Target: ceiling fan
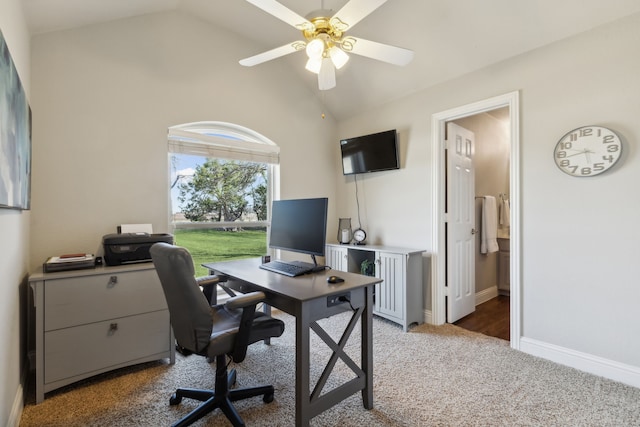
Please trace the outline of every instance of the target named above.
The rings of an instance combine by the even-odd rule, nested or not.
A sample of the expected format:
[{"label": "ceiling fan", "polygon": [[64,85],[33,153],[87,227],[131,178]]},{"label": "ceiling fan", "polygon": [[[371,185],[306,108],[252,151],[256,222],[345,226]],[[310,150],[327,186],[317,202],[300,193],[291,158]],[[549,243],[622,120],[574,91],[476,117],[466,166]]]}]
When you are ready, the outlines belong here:
[{"label": "ceiling fan", "polygon": [[396,65],[403,66],[409,63],[413,57],[413,51],[344,34],[380,6],[388,0],[349,0],[333,17],[328,10],[322,9],[312,12],[305,18],[275,0],[246,0],[250,3],[301,31],[305,40],[295,41],[268,51],[240,60],[240,65],[253,66],[305,49],[308,57],[305,69],[318,74],[319,90],[328,90],[336,86],[335,70],[344,66],[349,59],[348,52]]}]

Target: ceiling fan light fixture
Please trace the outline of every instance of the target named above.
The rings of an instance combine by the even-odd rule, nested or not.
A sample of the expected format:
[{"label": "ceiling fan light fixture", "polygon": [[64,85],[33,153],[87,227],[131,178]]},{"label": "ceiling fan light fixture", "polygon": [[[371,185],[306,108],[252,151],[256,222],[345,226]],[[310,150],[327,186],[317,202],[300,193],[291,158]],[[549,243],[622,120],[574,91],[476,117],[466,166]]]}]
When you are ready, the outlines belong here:
[{"label": "ceiling fan light fixture", "polygon": [[305,49],[308,59],[305,68],[318,75],[319,90],[327,90],[336,87],[336,69],[341,69],[350,59],[350,53],[401,66],[407,65],[413,58],[414,53],[410,50],[368,40],[345,35],[346,31],[350,30],[364,18],[388,0],[342,0],[343,5],[337,13],[323,7],[325,2],[321,2],[321,10],[309,13],[306,18],[299,15],[280,2],[283,0],[245,0],[302,32],[303,40],[298,40],[239,61],[242,66],[252,66]]},{"label": "ceiling fan light fixture", "polygon": [[340,69],[349,61],[349,56],[341,49],[338,46],[334,46],[329,49],[329,55],[336,69]]},{"label": "ceiling fan light fixture", "polygon": [[322,62],[322,57],[315,57],[313,58],[309,58],[307,62],[305,67],[307,70],[312,72],[316,74],[319,74],[321,68]]},{"label": "ceiling fan light fixture", "polygon": [[324,41],[318,38],[315,38],[307,43],[306,50],[307,55],[310,59],[315,58],[322,58],[323,52],[324,54],[325,46]]},{"label": "ceiling fan light fixture", "polygon": [[318,75],[318,80],[319,90],[328,90],[333,88],[336,86],[335,71],[335,67],[330,58],[326,57],[322,59],[320,71]]}]

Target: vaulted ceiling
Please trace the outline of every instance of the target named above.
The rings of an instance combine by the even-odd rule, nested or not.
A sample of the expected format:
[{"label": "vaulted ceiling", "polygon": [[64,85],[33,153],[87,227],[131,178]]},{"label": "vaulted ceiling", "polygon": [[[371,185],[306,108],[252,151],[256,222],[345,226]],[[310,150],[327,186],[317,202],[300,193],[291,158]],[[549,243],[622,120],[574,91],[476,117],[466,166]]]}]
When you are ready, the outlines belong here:
[{"label": "vaulted ceiling", "polygon": [[[319,95],[327,108],[336,118],[342,118],[479,69],[640,11],[639,0],[389,0],[350,30],[351,35],[413,50],[416,56],[408,66],[400,67],[354,55],[346,66],[337,72],[337,87]],[[23,0],[29,29],[33,35],[168,10],[180,10],[225,28],[255,42],[255,51],[238,53],[238,60],[302,38],[299,31],[243,0]],[[303,17],[316,9],[339,10],[348,0],[279,0],[283,4]],[[313,91],[318,91],[316,75],[304,70],[306,55],[298,52],[274,61],[285,61]],[[252,68],[253,72],[260,73],[262,67],[270,67],[269,62]]]}]

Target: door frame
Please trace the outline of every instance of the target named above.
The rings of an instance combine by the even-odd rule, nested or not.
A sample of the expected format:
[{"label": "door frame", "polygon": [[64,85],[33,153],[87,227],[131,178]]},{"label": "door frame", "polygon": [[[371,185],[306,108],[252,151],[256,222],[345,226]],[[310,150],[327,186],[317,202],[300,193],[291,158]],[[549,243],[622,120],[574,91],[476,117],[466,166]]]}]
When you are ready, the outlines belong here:
[{"label": "door frame", "polygon": [[431,246],[436,250],[432,254],[431,291],[432,307],[431,320],[433,324],[440,325],[446,323],[446,301],[447,289],[445,279],[446,268],[445,207],[446,184],[445,151],[445,132],[446,122],[504,107],[509,107],[510,125],[510,194],[511,221],[510,230],[510,346],[515,349],[520,349],[521,325],[521,235],[520,212],[521,198],[520,175],[520,149],[519,92],[515,91],[434,114],[433,113],[431,126],[432,138],[432,159],[431,163],[432,177],[432,205],[435,214],[432,221]]}]

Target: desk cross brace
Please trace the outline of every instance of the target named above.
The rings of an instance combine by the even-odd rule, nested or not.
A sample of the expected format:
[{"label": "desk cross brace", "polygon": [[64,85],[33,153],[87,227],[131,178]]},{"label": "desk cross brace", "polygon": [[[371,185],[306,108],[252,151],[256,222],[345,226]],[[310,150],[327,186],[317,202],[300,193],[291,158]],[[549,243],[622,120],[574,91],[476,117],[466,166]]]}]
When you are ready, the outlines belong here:
[{"label": "desk cross brace", "polygon": [[362,306],[355,310],[338,343],[336,343],[328,333],[315,321],[311,323],[310,327],[325,343],[332,351],[332,355],[324,369],[311,395],[310,400],[312,404],[317,402],[321,397],[320,395],[338,359],[342,359],[349,368],[356,374],[357,378],[331,391],[338,392],[341,388],[347,396],[352,394],[361,389],[365,378],[365,372],[345,353],[344,348],[356,325],[364,310]]}]

